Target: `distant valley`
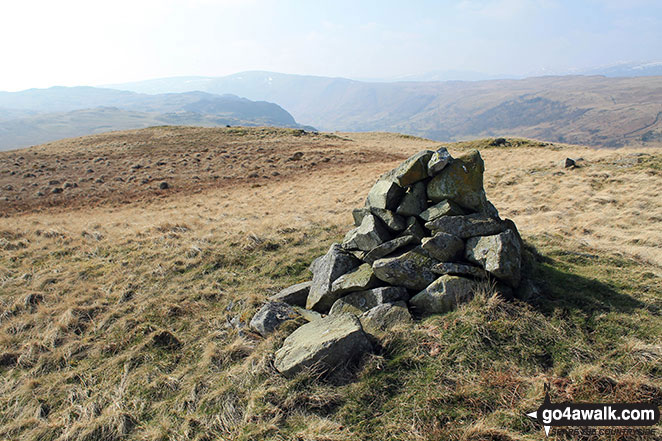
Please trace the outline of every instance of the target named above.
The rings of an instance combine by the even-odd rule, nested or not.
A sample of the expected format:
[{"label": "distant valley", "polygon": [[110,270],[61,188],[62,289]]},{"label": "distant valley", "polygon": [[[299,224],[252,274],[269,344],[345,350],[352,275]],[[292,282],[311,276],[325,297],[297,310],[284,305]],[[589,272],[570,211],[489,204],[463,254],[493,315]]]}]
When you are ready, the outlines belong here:
[{"label": "distant valley", "polygon": [[493,136],[522,136],[549,141],[607,147],[618,147],[626,145],[661,145],[662,138],[662,76],[618,77],[594,76],[556,76],[521,79],[474,81],[382,82],[365,82],[336,78],[293,75],[268,72],[244,72],[224,77],[192,77],[170,78],[111,86],[148,93],[181,92],[188,90],[202,90],[214,93],[232,93],[252,99],[261,99],[277,103],[285,108],[300,122],[325,130],[358,131],[395,131],[443,141],[451,141]]},{"label": "distant valley", "polygon": [[150,95],[133,92],[91,87],[56,87],[48,89],[35,89],[14,93],[0,92],[0,150],[5,150],[39,144],[61,139],[118,130],[134,129],[165,125],[186,125],[210,127],[232,125],[302,128],[289,113],[276,104],[262,101],[253,101],[228,94],[218,95],[202,92],[171,93]]},{"label": "distant valley", "polygon": [[[338,131],[384,131],[405,133],[440,141],[454,141],[488,137],[515,136],[539,139],[544,141],[607,147],[662,145],[662,76],[613,77],[609,76],[555,76],[505,80],[364,82],[340,78],[308,76],[252,71],[221,77],[176,77],[113,85],[102,88],[88,87],[37,89],[11,93],[0,91],[0,149],[16,148],[73,136],[159,125],[223,126],[228,125],[270,126]],[[611,73],[644,72],[644,68],[620,66]],[[655,66],[648,66],[646,72],[656,73]]]}]

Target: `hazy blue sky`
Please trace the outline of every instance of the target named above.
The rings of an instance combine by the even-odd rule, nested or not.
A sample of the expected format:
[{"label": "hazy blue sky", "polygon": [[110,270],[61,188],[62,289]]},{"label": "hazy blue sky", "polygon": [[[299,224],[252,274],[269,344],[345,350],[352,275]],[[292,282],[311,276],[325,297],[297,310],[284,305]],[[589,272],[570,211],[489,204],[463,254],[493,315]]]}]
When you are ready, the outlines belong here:
[{"label": "hazy blue sky", "polygon": [[14,90],[55,85],[93,85],[181,75],[219,76],[246,70],[260,70],[357,78],[387,78],[438,70],[462,70],[498,74],[540,74],[546,71],[552,73],[625,61],[662,61],[662,2],[658,0],[577,0],[380,1],[172,0],[83,0],[33,1],[4,1],[0,18],[0,90]]}]

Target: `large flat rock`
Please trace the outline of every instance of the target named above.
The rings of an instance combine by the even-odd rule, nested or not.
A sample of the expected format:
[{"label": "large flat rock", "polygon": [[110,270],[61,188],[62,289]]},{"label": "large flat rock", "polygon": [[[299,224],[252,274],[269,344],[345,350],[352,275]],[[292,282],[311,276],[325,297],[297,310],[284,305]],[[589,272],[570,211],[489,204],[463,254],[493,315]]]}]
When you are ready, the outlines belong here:
[{"label": "large flat rock", "polygon": [[441,232],[453,235],[463,239],[476,236],[483,236],[497,234],[502,232],[508,229],[508,224],[503,221],[484,214],[475,213],[470,215],[450,216],[443,216],[425,224],[425,227],[434,232]]},{"label": "large flat rock", "polygon": [[286,338],[282,346],[275,354],[274,367],[284,375],[290,377],[305,369],[311,369],[324,372],[345,366],[367,352],[371,351],[372,347],[358,319],[352,314],[329,315],[329,316],[307,323],[296,330]]}]

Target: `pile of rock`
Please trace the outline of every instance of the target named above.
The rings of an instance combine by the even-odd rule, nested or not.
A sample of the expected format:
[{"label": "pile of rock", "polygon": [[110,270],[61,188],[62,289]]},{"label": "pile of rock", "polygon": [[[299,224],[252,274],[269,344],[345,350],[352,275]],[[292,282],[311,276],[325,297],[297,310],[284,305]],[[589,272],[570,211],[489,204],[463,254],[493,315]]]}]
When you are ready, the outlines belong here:
[{"label": "pile of rock", "polygon": [[286,320],[301,316],[310,321],[294,331],[275,354],[275,367],[287,376],[306,368],[332,369],[349,362],[370,349],[372,343],[379,339],[394,326],[412,322],[410,310],[419,315],[444,313],[471,299],[480,279],[493,279],[502,295],[510,297],[520,281],[522,243],[514,223],[509,220],[501,220],[495,207],[487,200],[483,186],[484,163],[477,150],[453,159],[444,147],[436,151],[419,152],[379,178],[369,192],[364,207],[353,210],[355,228],[348,232],[342,244],[333,244],[327,253],[311,263],[312,281],[290,287],[270,298],[251,321],[251,326],[263,335],[270,333]]}]

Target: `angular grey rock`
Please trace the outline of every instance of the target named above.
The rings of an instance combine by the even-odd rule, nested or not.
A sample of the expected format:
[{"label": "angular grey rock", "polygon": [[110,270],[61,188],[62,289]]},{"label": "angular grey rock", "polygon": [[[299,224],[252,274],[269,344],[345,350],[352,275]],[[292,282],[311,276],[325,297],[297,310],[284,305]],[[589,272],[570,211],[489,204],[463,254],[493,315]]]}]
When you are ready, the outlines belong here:
[{"label": "angular grey rock", "polygon": [[302,316],[305,320],[309,322],[317,320],[322,318],[321,314],[315,311],[303,308],[304,307],[293,306],[293,309]]},{"label": "angular grey rock", "polygon": [[325,313],[338,298],[330,293],[332,283],[339,277],[344,274],[359,266],[361,262],[355,257],[347,252],[338,244],[333,244],[316,266],[306,304],[306,308]]},{"label": "angular grey rock", "polygon": [[429,176],[434,176],[446,167],[446,166],[452,159],[451,155],[445,147],[441,147],[433,153],[428,163],[428,172]]},{"label": "angular grey rock", "polygon": [[576,166],[576,161],[570,158],[566,158],[563,162],[562,164],[564,168],[571,168]]},{"label": "angular grey rock", "polygon": [[382,221],[372,214],[368,214],[363,219],[360,226],[349,231],[345,236],[343,243],[343,247],[347,249],[358,249],[364,251],[369,251],[386,241],[391,239],[390,234]]},{"label": "angular grey rock", "polygon": [[341,276],[332,283],[331,292],[334,295],[343,295],[350,292],[366,290],[378,286],[382,283],[374,274],[371,265],[366,262],[355,269]]},{"label": "angular grey rock", "polygon": [[487,200],[483,186],[483,181],[484,163],[478,151],[474,150],[466,154],[453,160],[427,184],[427,196],[434,202],[439,202],[443,200],[451,200],[473,211],[487,213]]},{"label": "angular grey rock", "polygon": [[276,294],[269,297],[268,300],[272,302],[282,302],[294,306],[298,306],[305,307],[311,284],[312,284],[311,280],[293,285],[282,290]]},{"label": "angular grey rock", "polygon": [[395,232],[401,231],[406,228],[406,222],[404,218],[390,210],[378,208],[359,208],[353,210],[352,214],[353,216],[355,226],[360,226],[366,215],[372,214],[378,218],[391,230]]},{"label": "angular grey rock", "polygon": [[434,152],[426,150],[417,153],[406,160],[395,169],[394,174],[394,179],[396,183],[402,187],[408,186],[424,179],[428,178],[428,163]]},{"label": "angular grey rock", "polygon": [[404,216],[417,216],[427,208],[426,182],[420,181],[408,187],[396,211],[397,214]]},{"label": "angular grey rock", "polygon": [[428,235],[428,232],[422,227],[420,223],[416,217],[413,216],[406,219],[407,225],[405,229],[401,234],[401,236],[410,235],[416,237],[420,241],[424,237]]},{"label": "angular grey rock", "polygon": [[379,339],[385,336],[389,331],[395,327],[405,325],[409,325],[413,323],[411,315],[404,300],[396,302],[380,304],[363,313],[359,318],[364,331],[371,337],[375,339]]},{"label": "angular grey rock", "polygon": [[479,237],[475,237],[468,240],[466,245],[465,256],[469,261],[479,264],[488,272],[512,287],[516,288],[519,286],[521,273],[521,252],[520,243],[515,233],[511,229],[502,233],[494,235]]},{"label": "angular grey rock", "polygon": [[337,314],[347,312],[358,315],[380,304],[402,300],[406,301],[409,297],[407,290],[402,287],[389,286],[391,287],[382,287],[364,291],[354,292],[336,301],[329,312],[329,314]]},{"label": "angular grey rock", "polygon": [[427,256],[425,252],[418,246],[412,250],[406,251],[397,255],[376,260],[373,264],[373,271],[378,278],[394,286],[403,286],[410,289],[423,289],[436,279],[437,275],[432,272],[431,268],[439,262]]},{"label": "angular grey rock", "polygon": [[366,215],[370,213],[370,209],[368,208],[357,208],[352,210],[352,214],[355,226],[360,226],[362,221],[365,216]]},{"label": "angular grey rock", "polygon": [[324,257],[324,255],[318,257],[312,261],[308,268],[309,271],[314,274],[316,271],[316,269],[323,259]]},{"label": "angular grey rock", "polygon": [[473,296],[473,292],[475,288],[475,282],[469,279],[461,277],[448,275],[443,275],[423,290],[410,299],[409,304],[422,314],[434,314],[447,312],[455,308],[460,304],[469,301]]},{"label": "angular grey rock", "polygon": [[422,239],[421,246],[430,256],[442,262],[446,262],[453,261],[462,256],[464,249],[464,241],[458,237],[451,234],[441,232],[437,232],[433,237],[427,237]]},{"label": "angular grey rock", "polygon": [[434,232],[442,232],[454,235],[463,239],[475,236],[481,236],[497,234],[506,230],[509,227],[502,221],[483,214],[475,213],[470,215],[450,216],[441,217],[425,224],[425,227]]},{"label": "angular grey rock", "polygon": [[392,210],[396,210],[404,194],[405,190],[394,181],[393,174],[390,172],[381,177],[372,187],[368,194],[366,202],[366,206],[372,208],[380,208]]},{"label": "angular grey rock", "polygon": [[487,278],[487,272],[482,268],[471,265],[453,262],[442,262],[432,268],[433,272],[442,275],[446,274],[467,277],[472,277],[482,279]]},{"label": "angular grey rock", "polygon": [[451,201],[447,200],[443,200],[420,213],[419,217],[425,221],[428,222],[432,221],[442,216],[451,216],[467,214],[465,210],[457,204]]},{"label": "angular grey rock", "polygon": [[281,324],[287,320],[294,319],[300,315],[288,304],[281,302],[268,302],[258,310],[250,321],[249,326],[263,336],[266,336],[276,330]]},{"label": "angular grey rock", "polygon": [[376,260],[388,255],[401,248],[412,245],[418,244],[421,241],[415,237],[410,235],[401,236],[386,242],[380,245],[364,255],[362,259],[369,264],[371,264]]},{"label": "angular grey rock", "polygon": [[406,227],[406,222],[405,218],[401,216],[396,214],[391,210],[376,208],[371,208],[371,213],[381,220],[390,230],[397,232],[404,230]]},{"label": "angular grey rock", "polygon": [[286,338],[282,346],[275,354],[274,365],[277,370],[284,375],[290,377],[305,369],[312,369],[326,372],[343,366],[353,361],[365,353],[371,351],[372,347],[357,318],[351,314],[338,314],[325,317],[305,324],[296,330]]}]

